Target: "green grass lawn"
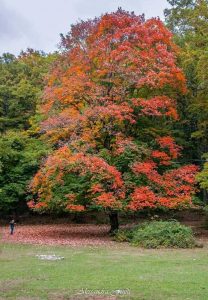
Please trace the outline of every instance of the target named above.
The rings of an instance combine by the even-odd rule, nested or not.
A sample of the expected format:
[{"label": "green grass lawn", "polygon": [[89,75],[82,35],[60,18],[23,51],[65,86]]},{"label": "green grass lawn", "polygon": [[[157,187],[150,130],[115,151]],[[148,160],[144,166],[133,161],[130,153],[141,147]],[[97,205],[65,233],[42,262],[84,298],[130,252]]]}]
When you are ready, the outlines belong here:
[{"label": "green grass lawn", "polygon": [[[114,293],[115,290],[130,289],[130,295],[126,295],[119,298],[118,296],[106,299],[131,299],[146,300],[191,299],[195,300],[199,299],[204,300],[208,299],[208,248],[187,250],[147,250],[139,249],[121,244],[116,247],[99,247],[95,248],[91,247],[75,248],[63,246],[56,247],[48,246],[17,245],[13,244],[0,244],[0,299],[97,299],[88,296],[76,295],[83,290],[92,290],[95,292]],[[64,260],[58,261],[41,261],[35,256],[38,254],[54,254],[64,256]]]}]

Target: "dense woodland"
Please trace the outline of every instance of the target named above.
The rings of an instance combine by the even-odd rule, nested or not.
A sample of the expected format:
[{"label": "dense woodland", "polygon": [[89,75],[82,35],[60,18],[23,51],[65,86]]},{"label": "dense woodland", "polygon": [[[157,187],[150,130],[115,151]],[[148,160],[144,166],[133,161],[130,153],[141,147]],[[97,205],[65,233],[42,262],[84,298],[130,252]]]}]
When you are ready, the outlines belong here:
[{"label": "dense woodland", "polygon": [[111,225],[116,228],[117,212],[159,208],[168,209],[207,205],[208,177],[208,91],[208,0],[168,0],[170,8],[165,10],[165,24],[157,19],[145,20],[145,16],[136,16],[119,8],[117,12],[107,14],[93,20],[83,21],[72,26],[69,34],[61,36],[60,48],[54,53],[47,54],[30,48],[16,57],[8,52],[0,57],[0,206],[1,215],[6,215],[16,212],[20,213],[31,209],[35,211],[55,213],[68,212],[83,212],[87,210],[104,210],[110,215]]}]

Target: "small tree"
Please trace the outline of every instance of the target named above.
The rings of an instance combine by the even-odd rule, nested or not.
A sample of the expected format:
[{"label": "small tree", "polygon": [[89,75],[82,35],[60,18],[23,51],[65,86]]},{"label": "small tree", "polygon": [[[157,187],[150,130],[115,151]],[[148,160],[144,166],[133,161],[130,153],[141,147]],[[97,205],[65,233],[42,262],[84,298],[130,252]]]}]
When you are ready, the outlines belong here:
[{"label": "small tree", "polygon": [[194,190],[194,176],[196,172],[196,166],[186,166],[176,169],[173,162],[180,155],[180,148],[171,136],[170,124],[178,118],[174,96],[178,93],[185,93],[185,79],[181,71],[176,65],[176,48],[172,41],[172,36],[159,19],[152,19],[145,21],[143,17],[119,9],[117,12],[105,15],[99,18],[72,26],[70,33],[62,39],[63,53],[49,76],[44,98],[41,109],[46,118],[41,125],[45,138],[57,148],[47,159],[31,183],[31,188],[35,196],[33,200],[29,202],[29,206],[38,210],[56,210],[81,211],[95,208],[104,209],[109,213],[112,231],[118,228],[117,211],[122,210],[138,210],[148,207],[167,207],[172,208],[189,204]]}]

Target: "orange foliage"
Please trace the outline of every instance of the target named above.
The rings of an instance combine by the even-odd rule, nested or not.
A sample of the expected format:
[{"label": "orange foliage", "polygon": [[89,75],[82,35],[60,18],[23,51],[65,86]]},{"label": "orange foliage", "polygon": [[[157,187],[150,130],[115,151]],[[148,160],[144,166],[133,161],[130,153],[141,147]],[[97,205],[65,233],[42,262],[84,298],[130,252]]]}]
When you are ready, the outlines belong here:
[{"label": "orange foliage", "polygon": [[[96,205],[105,209],[123,209],[129,200],[127,207],[134,210],[150,207],[163,206],[172,208],[185,203],[189,202],[194,191],[194,176],[197,170],[194,166],[182,167],[176,170],[167,171],[167,167],[171,167],[172,161],[180,156],[180,148],[171,136],[163,136],[147,142],[143,150],[139,148],[138,144],[140,136],[139,128],[140,120],[153,117],[177,120],[178,118],[175,101],[173,95],[186,92],[185,79],[182,72],[177,66],[177,50],[172,39],[172,35],[159,19],[152,19],[145,21],[144,17],[120,9],[116,12],[74,25],[66,37],[62,37],[62,46],[64,50],[48,77],[47,85],[44,92],[44,97],[40,108],[45,119],[41,124],[41,131],[48,140],[54,145],[56,150],[47,158],[31,182],[31,189],[35,196],[35,202],[30,202],[29,206],[33,208],[48,208],[53,207],[55,201],[61,208],[71,211],[82,211],[91,205]],[[55,193],[54,187],[66,187],[66,174],[73,174],[79,177],[86,176],[90,188],[86,192],[88,199],[88,203],[79,202],[76,192],[72,193],[66,192],[61,200]],[[115,159],[124,153],[126,149],[132,153],[137,154],[127,167],[134,176],[142,179],[141,183],[124,182],[126,174],[122,174],[115,165]],[[139,96],[141,91],[145,91],[144,96]]]},{"label": "orange foliage", "polygon": [[148,162],[144,163],[140,163],[133,166],[133,170],[135,174],[139,175],[145,175],[149,185],[148,188],[136,188],[132,194],[130,203],[128,207],[130,209],[136,210],[145,207],[161,206],[169,208],[175,208],[179,206],[184,206],[191,203],[191,198],[195,191],[194,187],[196,183],[195,176],[198,170],[198,167],[191,165],[184,166],[177,169],[167,171],[162,175],[159,174],[156,169],[156,164],[152,162]]},{"label": "orange foliage", "polygon": [[[64,186],[65,182],[65,175],[68,173],[75,174],[78,176],[83,176],[90,173],[90,179],[91,187],[89,190],[89,197],[91,197],[94,202],[105,207],[117,207],[121,208],[122,204],[121,200],[125,197],[123,180],[119,171],[113,166],[108,165],[103,159],[95,156],[86,155],[82,153],[72,154],[68,148],[65,146],[54,152],[54,155],[49,156],[41,170],[36,175],[31,183],[31,188],[34,194],[38,192],[38,203],[35,205],[30,205],[34,202],[29,201],[29,207],[36,209],[45,207],[47,209],[46,198],[48,203],[48,208],[50,208],[50,202],[54,196],[53,187],[58,184]],[[67,193],[63,196],[68,200],[62,203],[67,210],[75,210],[77,206],[77,211],[84,210],[84,207],[76,204],[76,194]],[[97,184],[93,184],[96,180]],[[106,198],[108,194],[109,199]]]}]

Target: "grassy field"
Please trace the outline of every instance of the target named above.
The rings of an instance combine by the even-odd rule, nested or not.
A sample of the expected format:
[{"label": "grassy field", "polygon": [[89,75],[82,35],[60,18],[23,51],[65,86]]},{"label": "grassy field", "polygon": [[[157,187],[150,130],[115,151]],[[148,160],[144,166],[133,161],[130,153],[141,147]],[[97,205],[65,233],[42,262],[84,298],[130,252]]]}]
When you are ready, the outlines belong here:
[{"label": "grassy field", "polygon": [[[195,300],[199,299],[204,300],[208,299],[208,248],[189,250],[148,250],[138,249],[121,244],[111,247],[84,247],[76,248],[64,246],[55,247],[49,246],[43,246],[8,244],[0,244],[0,299],[83,299],[128,299],[147,300],[190,299]],[[41,261],[35,256],[38,254],[54,254],[64,256],[64,259],[60,261]],[[120,292],[117,291],[127,289],[124,293],[131,293],[121,296],[114,296]],[[105,293],[107,298],[98,295],[99,293]],[[94,292],[98,296],[92,296]]]}]

